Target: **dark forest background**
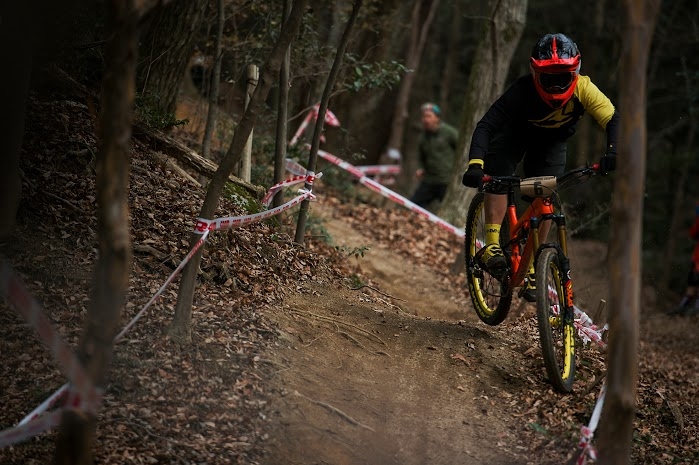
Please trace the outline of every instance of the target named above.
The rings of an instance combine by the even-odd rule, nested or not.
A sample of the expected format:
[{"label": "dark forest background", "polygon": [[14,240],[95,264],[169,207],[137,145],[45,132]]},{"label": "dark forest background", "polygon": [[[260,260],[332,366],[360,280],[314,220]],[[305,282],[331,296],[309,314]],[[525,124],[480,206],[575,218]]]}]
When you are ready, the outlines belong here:
[{"label": "dark forest background", "polygon": [[[442,106],[445,120],[457,126],[469,111],[464,105],[468,80],[484,28],[488,26],[495,1],[473,0],[365,1],[328,106],[343,124],[340,128],[326,128],[327,141],[323,148],[355,164],[381,164],[396,117],[404,117],[401,150],[406,163],[415,159],[414,143],[420,130],[418,110],[421,103],[432,100]],[[692,243],[687,233],[699,195],[696,120],[698,85],[699,4],[692,0],[664,2],[655,32],[648,72],[648,150],[643,234],[644,280],[659,290],[683,291]],[[139,118],[171,131],[192,129],[193,121],[184,124],[178,118],[178,108],[184,101],[204,100],[209,96],[215,53],[218,2],[214,0],[173,0],[142,18],[137,85],[137,107]],[[620,2],[593,0],[574,2],[559,0],[521,1],[518,8],[526,8],[526,23],[509,67],[507,82],[528,71],[528,57],[532,46],[541,35],[551,32],[565,32],[577,42],[582,55],[582,72],[615,102],[626,77],[619,74],[620,57],[624,44]],[[221,109],[212,158],[220,157],[230,140],[230,134],[243,111],[247,65],[262,65],[282,27],[283,2],[224,0],[225,25],[223,38],[219,104]],[[53,39],[43,44],[33,90],[40,92],[57,66],[88,87],[99,88],[104,61],[104,2],[75,1],[70,9],[54,12],[43,31]],[[305,18],[290,51],[289,136],[295,131],[311,105],[319,102],[352,1],[315,1]],[[614,180],[612,176],[575,190],[574,197],[562,197],[571,219],[570,229],[578,236],[606,240],[609,231],[608,210]],[[272,179],[277,89],[272,90],[256,125],[253,149],[253,183],[268,187]],[[596,162],[603,153],[604,134],[587,115],[569,146],[569,165]],[[436,8],[417,69],[409,69],[411,32],[423,27],[430,8]],[[414,75],[404,115],[400,115],[399,89],[408,72]],[[397,188],[406,195],[414,186],[407,180]],[[197,131],[192,130],[192,148],[198,148]]]}]

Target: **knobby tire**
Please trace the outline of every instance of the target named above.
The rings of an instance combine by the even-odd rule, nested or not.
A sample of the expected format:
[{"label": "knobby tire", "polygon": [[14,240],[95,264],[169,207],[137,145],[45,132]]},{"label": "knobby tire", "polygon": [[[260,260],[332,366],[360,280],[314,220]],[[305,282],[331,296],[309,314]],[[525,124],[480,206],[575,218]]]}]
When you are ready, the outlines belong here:
[{"label": "knobby tire", "polygon": [[[541,347],[547,374],[552,385],[557,392],[568,393],[572,391],[575,375],[575,343],[573,317],[565,319],[564,315],[565,297],[563,283],[563,275],[558,256],[558,250],[554,248],[544,248],[538,256],[536,264],[537,316]],[[557,305],[558,311],[557,316],[555,309]]]},{"label": "knobby tire", "polygon": [[[480,267],[475,257],[485,242],[484,193],[478,193],[473,198],[469,207],[465,229],[465,261],[469,294],[476,313],[480,320],[489,325],[495,326],[504,321],[509,312],[511,304],[513,291],[509,283],[509,277],[504,279],[502,284]],[[501,229],[501,243],[503,235],[509,230],[504,223]]]}]

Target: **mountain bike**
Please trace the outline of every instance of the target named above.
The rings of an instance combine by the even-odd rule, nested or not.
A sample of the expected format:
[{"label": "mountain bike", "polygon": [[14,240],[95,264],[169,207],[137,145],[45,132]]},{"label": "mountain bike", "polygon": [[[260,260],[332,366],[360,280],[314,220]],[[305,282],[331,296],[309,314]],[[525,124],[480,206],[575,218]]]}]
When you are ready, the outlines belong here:
[{"label": "mountain bike", "polygon": [[[504,321],[510,309],[514,290],[523,285],[532,257],[535,261],[536,303],[538,327],[545,366],[550,382],[557,391],[565,393],[572,391],[575,375],[575,344],[573,291],[568,254],[565,216],[558,212],[554,201],[562,189],[571,187],[587,180],[599,171],[599,163],[591,166],[573,169],[558,177],[552,176],[525,178],[517,176],[483,176],[483,186],[471,201],[467,217],[465,235],[465,255],[467,279],[470,296],[477,315],[484,323],[494,326]],[[497,279],[489,274],[482,258],[485,247],[485,229],[484,202],[486,193],[507,195],[507,210],[500,232],[500,246],[509,263],[508,270]],[[540,243],[539,230],[543,221],[550,221],[556,225],[556,241]],[[523,198],[531,203],[521,216],[517,215],[515,197],[516,187]]]}]

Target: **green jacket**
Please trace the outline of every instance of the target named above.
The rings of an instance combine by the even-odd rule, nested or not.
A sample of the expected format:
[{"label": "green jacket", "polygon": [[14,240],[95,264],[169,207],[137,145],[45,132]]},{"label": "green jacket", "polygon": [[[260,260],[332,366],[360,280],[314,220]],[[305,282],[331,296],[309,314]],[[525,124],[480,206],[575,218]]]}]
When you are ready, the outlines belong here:
[{"label": "green jacket", "polygon": [[427,131],[423,131],[419,138],[418,147],[418,160],[420,165],[425,171],[423,182],[434,184],[449,184],[452,175],[456,156],[456,151],[458,140],[458,134],[455,128],[441,121],[437,131],[433,133]]}]

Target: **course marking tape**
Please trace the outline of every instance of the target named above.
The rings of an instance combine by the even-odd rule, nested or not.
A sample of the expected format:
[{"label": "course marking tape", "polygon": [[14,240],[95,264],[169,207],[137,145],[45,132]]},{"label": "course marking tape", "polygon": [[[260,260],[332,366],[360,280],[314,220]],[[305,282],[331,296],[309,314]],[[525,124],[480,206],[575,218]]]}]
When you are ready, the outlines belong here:
[{"label": "course marking tape", "polygon": [[62,410],[57,410],[43,416],[35,418],[21,425],[1,431],[0,432],[0,448],[25,441],[43,432],[58,426],[61,420]]},{"label": "course marking tape", "polygon": [[34,419],[38,417],[43,413],[52,407],[64,397],[68,392],[69,384],[67,383],[62,386],[41,404],[23,418],[17,425],[23,425]]},{"label": "course marking tape", "polygon": [[[0,432],[0,447],[25,440],[56,425],[62,408],[47,415],[40,416],[54,406],[62,399],[68,395],[64,406],[82,406],[86,409],[96,408],[95,403],[99,403],[99,392],[93,389],[95,394],[86,396],[78,392],[71,392],[71,383],[66,383],[20,421],[17,426]],[[249,216],[223,218],[211,221],[205,220],[198,220],[195,232],[202,235],[178,266],[150,299],[123,329],[114,338],[114,344],[118,343],[135,324],[175,278],[204,243],[208,236],[210,231],[236,227],[256,222],[277,214],[300,203],[306,199],[314,200],[316,196],[312,192],[304,189],[299,196],[277,208]],[[321,176],[310,172],[297,179],[288,180],[278,184],[283,187],[304,182],[312,184],[314,179]],[[8,284],[11,280],[7,277],[5,267],[0,267],[0,291],[10,288]],[[24,300],[34,301],[29,294],[23,296]],[[11,442],[2,443],[3,438],[13,438]],[[97,400],[92,399],[96,396]]]},{"label": "course marking tape", "polygon": [[317,197],[310,191],[302,189],[300,195],[293,199],[278,207],[268,210],[250,215],[233,217],[228,217],[211,220],[201,218],[197,219],[195,230],[195,234],[202,234],[206,231],[230,229],[257,222],[276,215],[298,204],[307,199],[313,200]]},{"label": "course marking tape", "polygon": [[587,463],[587,459],[596,460],[597,458],[597,451],[592,445],[592,440],[600,419],[606,393],[606,379],[603,383],[590,420],[587,426],[581,426],[581,437],[578,446],[583,451],[576,461],[576,465],[584,465]]},{"label": "course marking tape", "polygon": [[[315,104],[309,111],[289,143],[291,146],[295,145],[309,124],[311,120],[315,121],[318,117],[320,104]],[[324,119],[324,123],[329,126],[338,127],[341,125],[339,119],[335,116],[333,112],[326,108]],[[321,142],[324,138],[321,134]]]},{"label": "course marking tape", "polygon": [[7,298],[8,302],[14,306],[16,310],[36,331],[41,339],[48,347],[82,400],[81,407],[90,412],[95,413],[100,403],[100,394],[85,371],[81,362],[68,344],[63,341],[59,334],[54,328],[37,300],[33,297],[21,281],[13,272],[9,264],[3,260],[0,264],[0,294]]},{"label": "course marking tape", "polygon": [[368,175],[378,175],[387,174],[396,175],[400,174],[401,169],[400,165],[361,165],[356,167],[365,174]]},{"label": "course marking tape", "polygon": [[454,234],[458,237],[463,238],[465,234],[461,229],[449,223],[409,200],[366,176],[362,170],[347,162],[323,150],[319,150],[318,155],[324,159],[342,168],[357,178],[359,182],[371,190],[417,213],[426,219],[437,224],[441,228]]},{"label": "course marking tape", "polygon": [[[303,171],[293,177],[276,184],[271,187],[260,202],[267,207],[271,204],[272,199],[277,192],[286,187],[292,186],[303,182],[312,185],[314,180],[321,177],[322,173],[315,174],[311,171],[306,172],[306,169],[297,164]],[[287,162],[296,163],[291,160],[287,159]],[[286,169],[289,169],[288,165]]]}]

